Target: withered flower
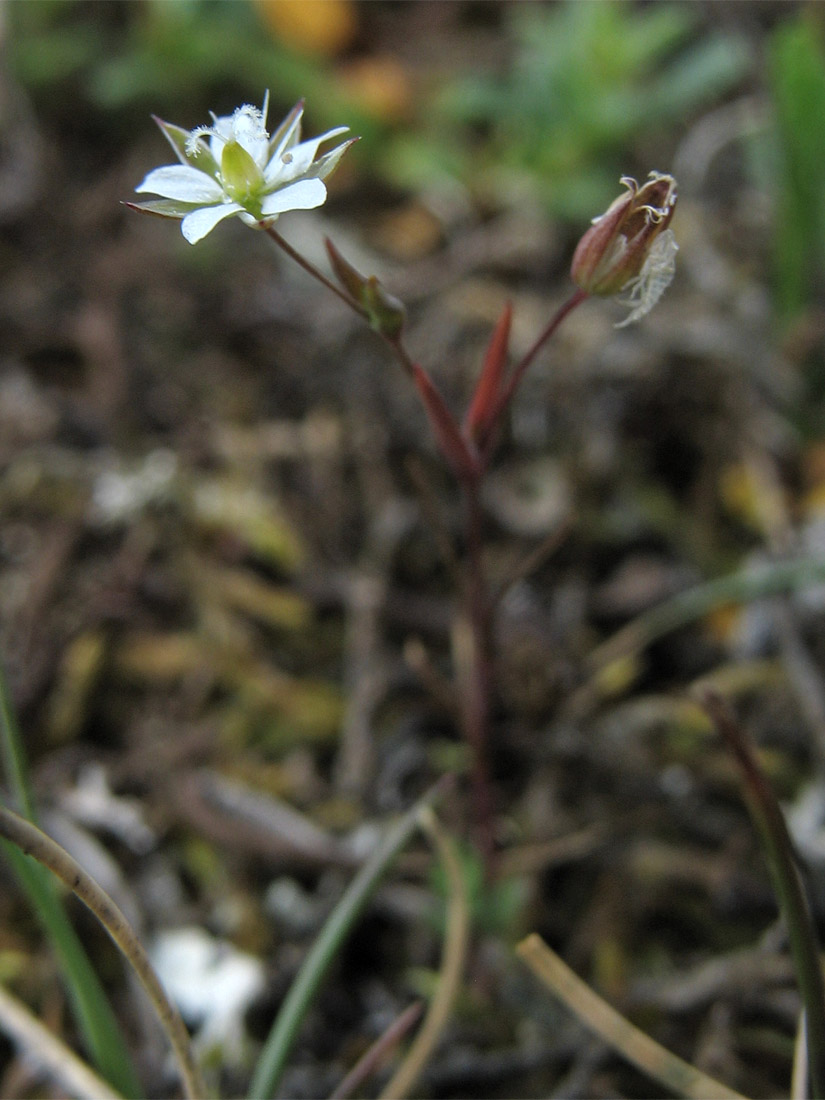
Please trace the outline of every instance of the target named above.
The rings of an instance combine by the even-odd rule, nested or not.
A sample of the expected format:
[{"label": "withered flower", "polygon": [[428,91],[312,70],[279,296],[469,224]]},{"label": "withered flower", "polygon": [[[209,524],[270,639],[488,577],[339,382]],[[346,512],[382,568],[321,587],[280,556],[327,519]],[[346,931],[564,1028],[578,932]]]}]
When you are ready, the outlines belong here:
[{"label": "withered flower", "polygon": [[631,307],[631,313],[618,327],[637,321],[651,310],[672,280],[675,269],[675,257],[678,247],[669,225],[674,212],[677,196],[676,183],[672,176],[652,171],[641,189],[633,178],[622,177],[621,182],[628,190],[613,202],[605,213],[596,218],[577,246],[571,266],[571,275],[575,283],[588,293],[607,297],[630,291],[623,303]]}]

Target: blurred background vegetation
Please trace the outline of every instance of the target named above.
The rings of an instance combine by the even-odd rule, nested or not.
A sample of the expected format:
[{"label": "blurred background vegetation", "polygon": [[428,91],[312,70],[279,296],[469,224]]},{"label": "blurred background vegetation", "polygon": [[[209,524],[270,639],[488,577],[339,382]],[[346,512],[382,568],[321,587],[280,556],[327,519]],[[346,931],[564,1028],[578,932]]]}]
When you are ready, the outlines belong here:
[{"label": "blurred background vegetation", "polygon": [[[624,993],[636,972],[662,974],[754,942],[772,916],[746,821],[733,817],[728,762],[667,692],[718,663],[736,675],[743,644],[755,658],[740,674],[763,703],[751,716],[774,749],[773,765],[790,797],[811,765],[805,723],[756,666],[767,627],[724,605],[650,658],[628,661],[585,719],[562,712],[596,642],[659,598],[738,567],[771,542],[774,500],[801,542],[821,523],[825,498],[825,5],[810,3],[487,2],[408,3],[388,0],[18,0],[0,8],[4,68],[0,76],[0,312],[5,334],[0,440],[3,568],[10,574],[5,648],[41,790],[58,802],[77,756],[129,759],[113,780],[164,824],[164,854],[202,919],[290,973],[289,948],[312,937],[260,911],[272,866],[226,857],[231,824],[193,817],[185,783],[204,761],[249,789],[284,797],[339,835],[396,807],[385,795],[464,760],[448,718],[405,666],[407,640],[422,633],[439,669],[451,667],[444,594],[449,585],[403,461],[432,458],[418,410],[371,340],[322,308],[301,274],[279,269],[265,238],[233,224],[190,250],[173,224],[142,221],[117,204],[169,152],[149,114],[189,127],[271,92],[270,122],[306,97],[308,133],[346,122],[362,139],[336,173],[324,211],[284,223],[316,244],[325,231],[368,256],[391,290],[410,297],[411,344],[434,364],[450,401],[467,395],[491,327],[508,296],[516,302],[513,342],[524,347],[569,289],[566,267],[580,232],[618,193],[618,177],[672,170],[680,182],[677,279],[648,323],[614,334],[612,303],[588,303],[531,376],[488,501],[496,564],[573,517],[573,534],[503,627],[500,779],[508,829],[525,842],[598,826],[602,832],[580,858],[542,865],[487,892],[472,852],[462,854],[479,931],[507,939],[528,914],[606,990]],[[776,1014],[757,1037],[745,1005],[736,1074],[771,1096],[790,1062],[789,1013],[757,982]],[[377,763],[356,798],[336,785],[335,753],[364,661],[382,683],[364,705]],[[496,948],[478,963],[483,987],[510,1001],[467,1025],[473,1052],[523,1034],[525,993]],[[384,916],[408,930],[402,945],[374,937],[373,974],[391,973],[419,951],[420,920]],[[367,631],[340,575],[349,571],[387,584]],[[704,1005],[686,1019],[657,1004],[679,1041],[704,1027]],[[303,864],[298,878],[313,905],[328,887],[314,864]],[[627,809],[651,805],[653,825],[626,826]],[[354,951],[344,995],[348,1001],[365,969]],[[119,851],[138,879],[147,861]],[[820,662],[825,636],[806,620]]]},{"label": "blurred background vegetation", "polygon": [[[772,205],[775,302],[778,318],[787,323],[822,292],[825,249],[825,192],[819,174],[825,151],[824,11],[819,4],[730,4],[575,2],[462,5],[462,18],[471,34],[473,23],[501,22],[502,50],[497,57],[477,57],[460,47],[452,58],[434,53],[435,64],[423,75],[405,55],[381,42],[382,5],[343,0],[143,0],[110,4],[80,0],[26,0],[8,5],[8,55],[14,72],[53,123],[69,130],[93,130],[97,145],[117,151],[128,134],[142,131],[149,112],[174,120],[201,119],[208,103],[220,112],[243,100],[259,101],[269,87],[275,111],[305,97],[313,125],[323,129],[346,117],[362,138],[357,169],[398,188],[430,190],[458,185],[489,208],[537,199],[557,219],[579,224],[614,194],[618,174],[643,171],[648,151],[678,136],[704,109],[738,91],[757,88],[766,64],[770,112],[743,137],[754,184],[769,196]],[[747,32],[761,17],[774,23],[765,44]],[[434,29],[442,20],[438,5],[430,5]],[[629,149],[636,151],[640,164],[628,164]]]}]

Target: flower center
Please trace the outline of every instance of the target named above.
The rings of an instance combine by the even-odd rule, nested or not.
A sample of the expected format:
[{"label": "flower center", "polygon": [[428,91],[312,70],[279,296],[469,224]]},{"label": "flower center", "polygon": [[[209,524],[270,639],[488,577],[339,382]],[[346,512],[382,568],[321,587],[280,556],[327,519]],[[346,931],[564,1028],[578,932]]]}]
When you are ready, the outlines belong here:
[{"label": "flower center", "polygon": [[221,180],[225,191],[230,198],[243,205],[247,205],[251,199],[259,195],[264,182],[264,176],[255,159],[238,140],[229,140],[224,146],[221,158]]},{"label": "flower center", "polygon": [[[199,126],[191,131],[186,143],[186,152],[191,156],[197,156],[199,151],[203,149],[202,139],[209,137],[215,139],[225,147],[229,143],[238,143],[256,162],[264,158],[268,147],[269,136],[265,124],[265,107],[263,111],[250,104],[246,104],[236,109],[230,118],[216,118],[213,114],[214,126]],[[213,152],[217,153],[213,144]]]}]

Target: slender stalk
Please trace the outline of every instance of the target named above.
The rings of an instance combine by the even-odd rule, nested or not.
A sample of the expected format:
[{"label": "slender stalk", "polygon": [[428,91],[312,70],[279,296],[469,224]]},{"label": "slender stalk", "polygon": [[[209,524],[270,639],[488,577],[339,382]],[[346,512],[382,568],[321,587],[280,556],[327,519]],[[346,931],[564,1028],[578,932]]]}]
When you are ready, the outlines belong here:
[{"label": "slender stalk", "polygon": [[[261,227],[274,242],[309,275],[333,293],[354,312],[369,323],[369,313],[359,302],[330,279],[315,265],[290,245],[275,229],[273,225],[261,222]],[[391,339],[384,333],[378,333],[396,356],[407,374],[412,376],[414,368],[412,359],[404,346],[400,336]]]},{"label": "slender stalk", "polygon": [[381,1067],[392,1052],[419,1020],[424,1008],[424,1001],[416,1001],[401,1013],[371,1045],[330,1095],[329,1100],[346,1100],[357,1090]]},{"label": "slender stalk", "polygon": [[256,1100],[262,1100],[273,1095],[285,1068],[286,1062],[305,1016],[328,969],[386,871],[408,842],[418,827],[420,812],[442,794],[446,784],[442,781],[434,787],[407,812],[387,834],[377,850],[364,864],[346,890],[311,947],[297,976],[292,983],[268,1037],[254,1072],[248,1096]]},{"label": "slender stalk", "polygon": [[[560,307],[523,357],[513,369],[490,418],[490,423],[497,423],[511,402],[526,372],[539,352],[556,331],[564,319],[589,296],[585,290],[577,289],[569,299]],[[491,433],[490,439],[485,450],[485,456],[488,460],[495,441],[495,433]]]},{"label": "slender stalk", "polygon": [[20,812],[32,822],[36,822],[36,811],[30,784],[24,751],[5,674],[0,666],[0,756],[2,760],[4,775]]},{"label": "slender stalk", "polygon": [[366,320],[368,320],[367,312],[360,304],[325,275],[310,261],[290,245],[282,235],[276,231],[273,225],[261,222],[261,226],[267,234],[283,251],[312,277],[322,284],[348,306],[352,310]]},{"label": "slender stalk", "polygon": [[23,858],[30,856],[61,879],[98,919],[134,970],[151,1000],[177,1059],[186,1096],[194,1100],[199,1100],[206,1095],[197,1065],[194,1060],[186,1028],[177,1010],[168,999],[142,945],[123,914],[108,895],[61,846],[28,821],[0,805],[0,834],[23,852]]},{"label": "slender stalk", "polygon": [[391,339],[382,335],[385,341],[394,352],[408,375],[412,376],[414,372],[414,364],[412,359],[406,350],[400,338]]},{"label": "slender stalk", "polygon": [[[472,754],[472,780],[475,821],[487,874],[491,873],[495,849],[492,789],[488,759],[490,712],[493,672],[491,628],[494,601],[490,595],[483,559],[482,513],[479,495],[480,484],[488,467],[497,434],[495,430],[532,362],[569,313],[588,297],[587,292],[578,288],[557,311],[512,372],[500,395],[483,419],[490,429],[480,453],[467,443],[428,374],[415,364],[403,344],[400,333],[392,337],[379,332],[406,372],[414,381],[424,402],[443,457],[458,481],[465,499],[467,549],[468,557],[464,609],[470,635],[469,655],[464,672],[461,705],[463,730]],[[261,223],[261,227],[284,252],[363,319],[369,321],[369,313],[353,296],[340,288],[289,244],[271,224]]]},{"label": "slender stalk", "polygon": [[465,615],[470,631],[470,651],[461,703],[464,733],[471,750],[472,781],[475,823],[480,847],[487,873],[491,874],[495,856],[494,805],[489,763],[490,716],[493,674],[491,606],[483,552],[483,516],[477,485],[466,483],[462,484],[465,497],[467,536],[467,580],[465,586]]}]

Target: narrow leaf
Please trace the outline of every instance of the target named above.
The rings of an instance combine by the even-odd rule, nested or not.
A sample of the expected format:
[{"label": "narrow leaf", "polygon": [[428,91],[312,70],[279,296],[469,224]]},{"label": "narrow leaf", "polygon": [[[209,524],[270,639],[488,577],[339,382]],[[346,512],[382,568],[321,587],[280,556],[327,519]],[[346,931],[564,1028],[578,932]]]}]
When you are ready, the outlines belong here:
[{"label": "narrow leaf", "polygon": [[512,317],[512,304],[508,302],[497,324],[488,347],[473,399],[465,419],[464,430],[465,434],[478,445],[483,447],[490,433],[494,429],[496,416],[499,407],[498,400],[501,389],[508,348]]},{"label": "narrow leaf", "polygon": [[476,483],[480,471],[477,459],[462,435],[454,418],[428,373],[417,364],[413,364],[413,378],[424,404],[440,450],[445,458],[460,480],[471,483]]}]

